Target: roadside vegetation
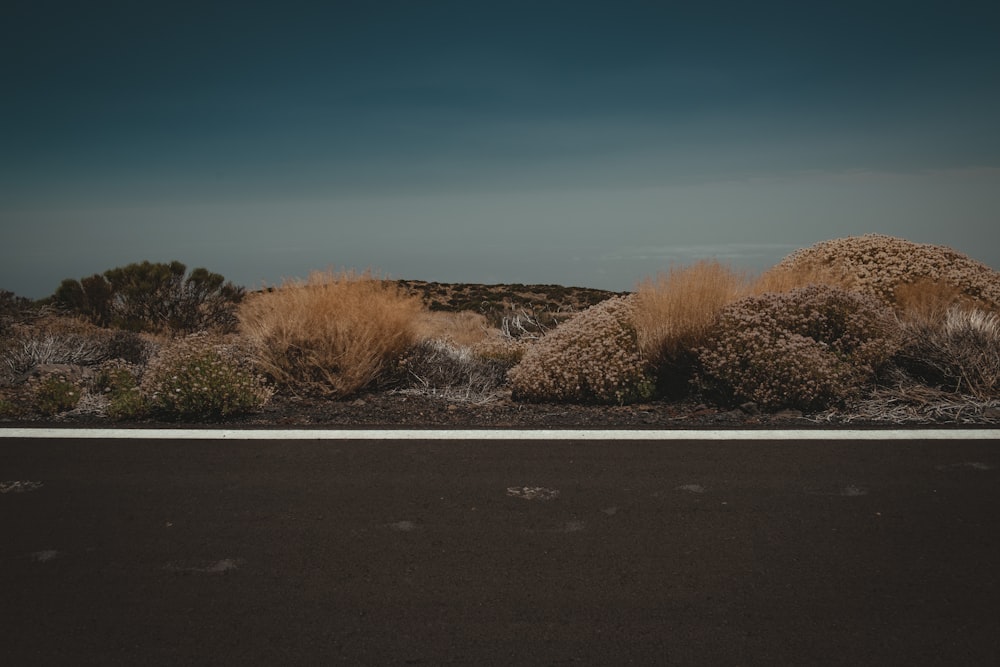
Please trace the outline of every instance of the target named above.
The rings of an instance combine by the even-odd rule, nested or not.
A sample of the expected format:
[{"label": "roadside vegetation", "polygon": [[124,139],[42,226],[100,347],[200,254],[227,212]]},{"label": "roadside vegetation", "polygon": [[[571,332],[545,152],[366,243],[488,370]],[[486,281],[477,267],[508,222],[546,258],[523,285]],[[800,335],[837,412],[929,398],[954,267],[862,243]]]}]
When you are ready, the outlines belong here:
[{"label": "roadside vegetation", "polygon": [[49,298],[36,302],[0,291],[0,420],[85,418],[114,420],[219,421],[263,410],[272,400],[346,400],[371,391],[439,397],[449,403],[504,401],[616,405],[682,403],[753,413],[791,411],[818,421],[836,415],[891,422],[948,420],[1000,412],[1000,273],[953,250],[880,235],[830,240],[795,252],[758,277],[748,276],[712,259],[669,268],[640,282],[631,294],[548,285],[471,285],[388,280],[366,273],[320,272],[251,294],[202,267],[189,272],[182,263],[137,263],[61,283]]}]

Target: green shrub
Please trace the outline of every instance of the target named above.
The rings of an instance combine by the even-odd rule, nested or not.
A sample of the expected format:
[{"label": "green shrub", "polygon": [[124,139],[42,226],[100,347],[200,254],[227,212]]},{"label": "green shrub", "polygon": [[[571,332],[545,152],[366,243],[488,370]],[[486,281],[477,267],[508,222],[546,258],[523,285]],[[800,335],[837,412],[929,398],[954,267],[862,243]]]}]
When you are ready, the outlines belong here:
[{"label": "green shrub", "polygon": [[514,400],[622,404],[650,398],[655,387],[639,352],[635,328],[632,322],[635,308],[633,297],[613,297],[582,312],[559,326],[527,349],[520,363],[509,372]]},{"label": "green shrub", "polygon": [[187,268],[182,262],[156,263],[145,261],[113,269],[78,280],[64,279],[51,298],[52,302],[64,311],[84,316],[98,326],[112,326],[132,331],[159,332],[169,331],[187,333],[210,329],[226,332],[234,329],[236,324],[235,309],[244,297],[244,289],[226,281],[222,275],[198,267],[185,276]]},{"label": "green shrub", "polygon": [[199,420],[213,420],[258,410],[266,404],[273,392],[255,372],[246,354],[237,346],[205,335],[193,335],[164,346],[150,362],[144,374],[141,386],[152,414],[161,418],[186,421]]},{"label": "green shrub", "polygon": [[34,392],[34,401],[36,410],[42,415],[51,416],[73,409],[79,401],[82,393],[79,386],[63,377],[52,375],[40,380]]},{"label": "green shrub", "polygon": [[140,367],[119,359],[115,359],[102,365],[95,378],[93,390],[107,397],[106,414],[113,419],[120,420],[138,419],[146,415],[149,410],[149,405],[140,388]]},{"label": "green shrub", "polygon": [[841,403],[855,395],[862,384],[873,379],[876,370],[890,358],[897,345],[894,327],[884,314],[884,307],[874,298],[824,285],[812,285],[785,293],[772,293],[740,299],[723,310],[705,346],[699,349],[698,358],[701,368],[698,379],[702,387],[724,401],[753,401],[766,410],[785,408],[818,409]]}]

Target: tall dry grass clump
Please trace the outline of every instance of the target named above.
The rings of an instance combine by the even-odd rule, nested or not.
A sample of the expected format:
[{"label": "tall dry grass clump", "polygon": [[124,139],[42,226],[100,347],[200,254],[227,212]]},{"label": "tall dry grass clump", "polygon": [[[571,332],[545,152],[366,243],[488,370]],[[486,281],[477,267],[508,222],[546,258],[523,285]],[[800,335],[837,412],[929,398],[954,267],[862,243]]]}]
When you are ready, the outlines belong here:
[{"label": "tall dry grass clump", "polygon": [[386,367],[405,353],[416,340],[416,324],[424,308],[419,297],[409,295],[395,283],[375,278],[370,273],[334,272],[313,272],[306,281],[291,280],[272,291],[255,294],[246,299],[238,312],[241,333],[252,344],[258,365],[281,387],[295,393],[339,398],[357,392],[375,380]]},{"label": "tall dry grass clump", "polygon": [[747,274],[737,272],[715,260],[701,260],[689,266],[672,267],[666,272],[645,280],[639,284],[635,298],[634,321],[640,353],[654,372],[660,390],[670,394],[686,390],[694,359],[694,349],[701,345],[723,308],[745,294],[748,287]]}]

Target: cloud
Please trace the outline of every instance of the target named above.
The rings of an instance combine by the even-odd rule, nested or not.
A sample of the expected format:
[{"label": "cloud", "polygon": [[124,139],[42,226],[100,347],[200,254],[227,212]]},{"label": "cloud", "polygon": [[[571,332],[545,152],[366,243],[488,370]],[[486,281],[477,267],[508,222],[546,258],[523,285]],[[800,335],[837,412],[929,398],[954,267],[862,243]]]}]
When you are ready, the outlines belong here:
[{"label": "cloud", "polygon": [[611,262],[626,261],[691,262],[701,259],[713,259],[737,261],[743,263],[789,253],[799,247],[793,244],[761,243],[718,243],[708,244],[629,247],[622,248],[602,256],[601,261]]}]

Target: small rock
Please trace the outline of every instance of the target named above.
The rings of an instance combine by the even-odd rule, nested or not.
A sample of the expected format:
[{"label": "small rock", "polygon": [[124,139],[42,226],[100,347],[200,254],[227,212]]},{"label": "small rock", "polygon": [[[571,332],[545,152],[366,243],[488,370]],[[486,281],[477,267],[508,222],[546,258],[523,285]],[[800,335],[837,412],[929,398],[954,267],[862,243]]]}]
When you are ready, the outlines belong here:
[{"label": "small rock", "polygon": [[352,402],[351,405],[353,407],[363,407],[367,404],[364,400],[359,398]]},{"label": "small rock", "polygon": [[453,404],[449,404],[445,409],[449,412],[454,412],[458,410],[458,406]]},{"label": "small rock", "polygon": [[743,413],[750,415],[757,415],[760,411],[758,405],[754,402],[750,401],[740,405],[739,408]]},{"label": "small rock", "polygon": [[803,417],[802,411],[794,409],[786,409],[773,414],[774,419],[799,419]]}]

